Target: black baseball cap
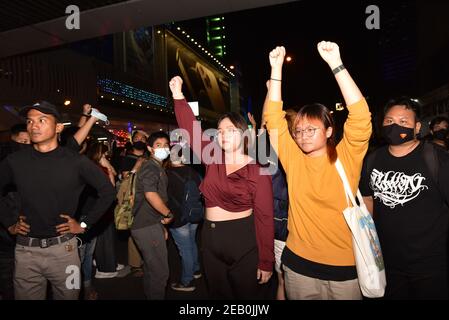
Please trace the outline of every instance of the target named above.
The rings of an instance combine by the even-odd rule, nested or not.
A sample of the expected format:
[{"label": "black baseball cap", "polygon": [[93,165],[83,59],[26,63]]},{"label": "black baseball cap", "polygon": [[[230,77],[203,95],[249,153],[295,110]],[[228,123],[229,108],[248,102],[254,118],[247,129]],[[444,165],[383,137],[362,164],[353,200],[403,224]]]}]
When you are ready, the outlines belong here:
[{"label": "black baseball cap", "polygon": [[58,110],[56,106],[46,101],[42,101],[35,103],[36,104],[26,106],[21,109],[20,108],[19,114],[24,117],[26,117],[29,110],[34,109],[35,109],[45,114],[49,114],[54,115],[58,122],[62,121],[61,120],[61,115]]}]

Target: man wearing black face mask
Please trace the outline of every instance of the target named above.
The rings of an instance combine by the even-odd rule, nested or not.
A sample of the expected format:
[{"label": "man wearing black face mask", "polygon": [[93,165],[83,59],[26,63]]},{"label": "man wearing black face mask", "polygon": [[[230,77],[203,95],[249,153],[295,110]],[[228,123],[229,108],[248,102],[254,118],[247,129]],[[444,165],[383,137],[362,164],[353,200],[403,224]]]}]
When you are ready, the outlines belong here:
[{"label": "man wearing black face mask", "polygon": [[130,152],[128,152],[126,156],[121,159],[120,164],[119,172],[121,173],[122,178],[126,178],[129,172],[137,172],[141,165],[147,150],[146,145],[147,140],[148,136],[144,131],[138,130],[133,132],[132,137],[132,148]]},{"label": "man wearing black face mask", "polygon": [[420,141],[416,138],[422,125],[419,121],[419,105],[412,100],[404,98],[389,101],[385,108],[382,133],[388,145],[377,150],[366,157],[361,176],[360,189],[368,208],[374,217],[383,253],[387,278],[385,299],[448,299],[448,279],[447,275],[448,251],[447,243],[449,220],[449,210],[447,206],[449,198],[449,155],[432,144]]},{"label": "man wearing black face mask", "polygon": [[430,130],[432,137],[432,141],[434,144],[443,148],[447,151],[448,149],[449,126],[449,118],[441,116],[438,116],[431,121],[429,125]]}]

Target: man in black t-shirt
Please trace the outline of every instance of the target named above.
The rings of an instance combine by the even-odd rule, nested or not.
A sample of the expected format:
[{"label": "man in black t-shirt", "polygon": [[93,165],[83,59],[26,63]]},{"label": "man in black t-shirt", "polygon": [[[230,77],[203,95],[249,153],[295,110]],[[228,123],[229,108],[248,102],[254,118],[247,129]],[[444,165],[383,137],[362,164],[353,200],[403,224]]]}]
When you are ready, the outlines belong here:
[{"label": "man in black t-shirt", "polygon": [[124,179],[130,172],[137,172],[140,168],[143,162],[144,158],[147,154],[146,146],[148,135],[144,131],[140,130],[135,130],[132,135],[132,149],[124,157],[120,159],[119,168],[119,172]]},{"label": "man in black t-shirt", "polygon": [[[447,206],[449,198],[449,156],[443,152],[421,142],[416,138],[421,126],[419,119],[419,106],[413,100],[402,98],[391,101],[386,105],[382,131],[388,145],[377,150],[366,158],[362,171],[360,188],[368,208],[373,214],[384,257],[387,280],[385,299],[448,299],[448,280],[447,275],[449,210]],[[425,152],[435,154],[435,159],[431,165]]]},{"label": "man in black t-shirt", "polygon": [[[58,147],[57,135],[63,130],[60,115],[56,107],[48,102],[43,101],[22,109],[21,114],[27,116],[27,129],[30,134],[33,145],[8,156],[0,165],[0,190],[11,184],[16,186],[20,201],[20,212],[19,219],[13,214],[0,214],[0,221],[12,235],[16,235],[14,285],[15,299],[46,299],[47,280],[52,283],[53,299],[77,299],[80,287],[80,263],[75,235],[83,232],[96,222],[111,204],[115,197],[115,191],[107,177],[92,161],[67,148]],[[77,208],[79,195],[87,183],[97,190],[98,198],[85,220],[78,222],[73,217]],[[5,197],[0,197],[0,212],[6,212],[7,208]]]}]

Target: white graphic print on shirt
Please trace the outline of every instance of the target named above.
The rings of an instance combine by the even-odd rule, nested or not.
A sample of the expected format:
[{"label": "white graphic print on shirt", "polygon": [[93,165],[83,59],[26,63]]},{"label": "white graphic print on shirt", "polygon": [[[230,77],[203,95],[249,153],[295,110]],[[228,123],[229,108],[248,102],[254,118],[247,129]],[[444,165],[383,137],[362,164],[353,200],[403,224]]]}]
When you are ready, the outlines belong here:
[{"label": "white graphic print on shirt", "polygon": [[373,169],[370,178],[370,186],[374,193],[374,199],[378,198],[382,201],[384,205],[394,209],[397,204],[402,206],[406,203],[418,197],[421,191],[430,188],[422,182],[427,179],[420,173],[416,173],[411,176],[407,175],[402,172],[398,172],[392,171],[384,172]]}]

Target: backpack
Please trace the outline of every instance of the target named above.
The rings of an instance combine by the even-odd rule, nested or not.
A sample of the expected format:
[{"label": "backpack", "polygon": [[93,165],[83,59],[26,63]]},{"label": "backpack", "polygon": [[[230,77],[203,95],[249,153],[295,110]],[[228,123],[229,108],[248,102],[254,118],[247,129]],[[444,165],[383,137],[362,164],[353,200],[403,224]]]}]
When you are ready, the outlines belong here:
[{"label": "backpack", "polygon": [[136,173],[130,173],[129,176],[122,180],[117,195],[118,202],[114,210],[114,219],[117,230],[129,230],[133,222],[133,210],[135,199]]},{"label": "backpack", "polygon": [[183,223],[198,223],[203,220],[205,211],[204,206],[202,200],[202,195],[194,179],[190,176],[186,178],[183,177],[174,171],[172,172],[177,178],[183,182],[184,186],[183,199],[181,204],[173,197],[173,201],[177,204],[181,211],[181,215],[180,220]]}]

